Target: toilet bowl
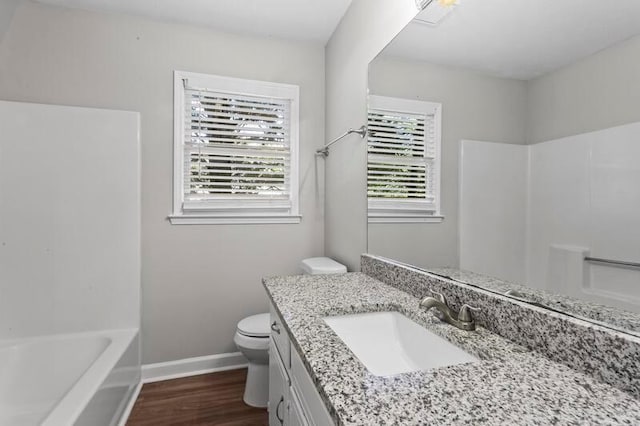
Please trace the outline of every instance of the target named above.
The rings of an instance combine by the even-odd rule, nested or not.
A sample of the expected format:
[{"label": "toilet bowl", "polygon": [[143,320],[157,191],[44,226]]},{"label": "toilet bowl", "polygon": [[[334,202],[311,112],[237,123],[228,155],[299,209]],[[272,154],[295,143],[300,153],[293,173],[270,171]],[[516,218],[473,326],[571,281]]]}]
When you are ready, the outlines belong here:
[{"label": "toilet bowl", "polygon": [[269,313],[264,313],[245,318],[238,323],[236,332],[234,337],[234,341],[239,350],[248,359],[248,369],[244,395],[243,399],[246,404],[255,407],[266,408],[268,401],[268,379],[269,373],[268,369],[269,357],[268,353],[270,332],[269,327],[269,321],[270,317]]},{"label": "toilet bowl", "polygon": [[[270,316],[269,312],[246,317],[238,323],[234,339],[239,351],[248,359],[248,369],[243,400],[247,405],[264,408],[268,406],[269,372],[269,360]],[[304,274],[335,274],[348,272],[346,267],[331,259],[324,257],[303,259],[300,266]]]}]

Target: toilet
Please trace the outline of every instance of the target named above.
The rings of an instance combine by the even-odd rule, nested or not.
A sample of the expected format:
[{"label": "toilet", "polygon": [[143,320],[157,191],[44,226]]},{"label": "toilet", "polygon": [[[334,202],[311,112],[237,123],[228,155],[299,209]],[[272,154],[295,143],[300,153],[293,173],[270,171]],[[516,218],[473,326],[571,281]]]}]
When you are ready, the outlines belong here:
[{"label": "toilet", "polygon": [[[234,341],[239,351],[248,359],[248,369],[243,400],[248,405],[263,408],[268,406],[269,376],[269,359],[270,313],[263,313],[244,318],[237,325]],[[303,260],[300,265],[303,274],[315,275],[324,274],[339,274],[347,272],[347,267],[327,257],[316,257]]]}]

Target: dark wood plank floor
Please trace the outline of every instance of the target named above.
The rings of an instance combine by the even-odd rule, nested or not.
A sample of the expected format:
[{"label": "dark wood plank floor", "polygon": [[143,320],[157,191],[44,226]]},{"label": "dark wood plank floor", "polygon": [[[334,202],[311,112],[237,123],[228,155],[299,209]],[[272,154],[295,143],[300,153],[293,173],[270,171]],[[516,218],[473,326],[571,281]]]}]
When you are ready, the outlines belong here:
[{"label": "dark wood plank floor", "polygon": [[144,385],[136,402],[126,426],[204,425],[247,426],[268,426],[268,415],[266,409],[259,409],[248,406],[242,400],[246,375],[246,369],[242,369],[147,384]]}]

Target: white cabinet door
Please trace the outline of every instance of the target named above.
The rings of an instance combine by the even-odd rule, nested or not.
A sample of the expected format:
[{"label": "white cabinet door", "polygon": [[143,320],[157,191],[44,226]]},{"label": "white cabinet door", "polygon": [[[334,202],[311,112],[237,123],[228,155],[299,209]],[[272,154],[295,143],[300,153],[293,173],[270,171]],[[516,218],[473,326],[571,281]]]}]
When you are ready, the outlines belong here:
[{"label": "white cabinet door", "polygon": [[334,426],[334,423],[324,403],[319,394],[313,381],[307,372],[302,360],[295,349],[291,351],[291,365],[290,374],[292,386],[295,390],[301,406],[305,414],[309,424],[313,426]]},{"label": "white cabinet door", "polygon": [[289,381],[287,373],[283,365],[273,340],[274,339],[270,339],[269,356],[269,401],[268,405],[269,415],[269,426],[284,426],[287,413],[288,401]]},{"label": "white cabinet door", "polygon": [[309,426],[303,409],[296,391],[295,387],[291,387],[289,395],[290,399],[289,404],[288,417],[287,422],[288,426]]}]

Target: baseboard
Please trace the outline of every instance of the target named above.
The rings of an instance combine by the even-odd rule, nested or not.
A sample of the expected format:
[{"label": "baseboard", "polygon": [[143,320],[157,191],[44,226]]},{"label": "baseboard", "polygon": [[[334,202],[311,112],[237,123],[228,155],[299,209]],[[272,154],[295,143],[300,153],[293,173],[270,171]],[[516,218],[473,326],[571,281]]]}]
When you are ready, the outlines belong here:
[{"label": "baseboard", "polygon": [[243,368],[247,368],[247,362],[245,357],[239,352],[233,353],[226,353],[178,360],[144,365],[142,367],[142,383],[148,383],[216,372]]},{"label": "baseboard", "polygon": [[134,389],[124,410],[121,415],[120,420],[118,423],[118,426],[125,426],[134,406],[142,387],[143,383],[139,382]]}]

